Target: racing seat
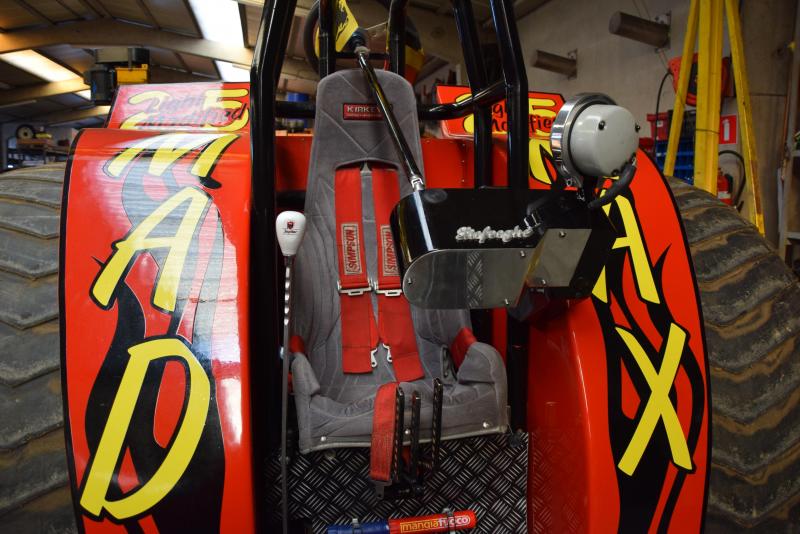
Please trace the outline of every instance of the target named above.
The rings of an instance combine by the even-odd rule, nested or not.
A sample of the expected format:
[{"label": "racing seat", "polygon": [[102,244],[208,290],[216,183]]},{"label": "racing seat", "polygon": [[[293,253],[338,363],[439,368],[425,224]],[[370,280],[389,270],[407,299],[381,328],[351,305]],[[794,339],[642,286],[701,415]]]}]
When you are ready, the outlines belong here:
[{"label": "racing seat", "polygon": [[[374,104],[361,70],[342,70],[326,77],[318,85],[315,126],[305,202],[306,234],[296,259],[293,332],[301,337],[305,348],[292,359],[292,381],[299,428],[299,447],[301,452],[343,447],[370,447],[376,394],[380,386],[397,381],[395,364],[384,344],[378,344],[372,368],[367,372],[343,372],[342,305],[351,296],[339,290],[341,271],[337,241],[337,199],[361,203],[366,270],[371,281],[378,280],[378,242],[372,191],[379,170],[390,169],[389,180],[397,180],[400,198],[412,192],[389,133]],[[507,389],[504,362],[496,349],[471,337],[469,310],[426,310],[410,307],[413,329],[404,334],[414,338],[423,377],[399,384],[408,395],[417,390],[421,397],[420,440],[430,442],[433,411],[433,378],[439,378],[443,384],[441,434],[444,440],[506,431],[507,425]],[[422,161],[416,103],[410,84],[400,76],[382,69],[377,75],[418,163]],[[362,189],[336,187],[341,171],[356,168]],[[373,315],[379,311],[378,293],[366,291]],[[408,428],[411,415],[406,409],[403,428]],[[451,357],[451,347],[456,354],[457,369]],[[368,320],[359,326],[368,330]]]}]

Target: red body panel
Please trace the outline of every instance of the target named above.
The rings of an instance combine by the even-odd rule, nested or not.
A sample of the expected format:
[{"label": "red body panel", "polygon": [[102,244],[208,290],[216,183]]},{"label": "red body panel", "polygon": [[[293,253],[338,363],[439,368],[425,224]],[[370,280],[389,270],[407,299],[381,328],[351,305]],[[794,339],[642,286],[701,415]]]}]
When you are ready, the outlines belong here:
[{"label": "red body panel", "polygon": [[[64,366],[74,498],[86,532],[123,532],[138,525],[144,532],[216,530],[245,533],[254,529],[248,339],[248,284],[250,224],[250,145],[246,123],[235,132],[208,131],[184,134],[166,131],[137,131],[110,128],[84,131],[74,147],[65,194],[62,260],[62,306]],[[128,87],[121,90],[110,124],[119,125],[140,110],[128,106],[127,97],[142,88]],[[170,95],[191,100],[221,89],[216,85],[170,87]],[[192,116],[194,108],[183,108],[183,116]],[[217,114],[214,124],[226,127]],[[150,498],[136,502],[136,494]]]},{"label": "red body panel", "polygon": [[[125,87],[119,94],[107,129],[85,131],[76,145],[65,195],[62,270],[63,351],[73,485],[77,511],[87,532],[121,531],[125,523],[136,523],[146,532],[201,528],[241,533],[255,529],[249,401],[248,302],[250,163],[246,84]],[[708,412],[707,368],[698,296],[684,237],[668,187],[653,164],[642,153],[631,191],[610,206],[608,213],[620,236],[606,265],[605,280],[587,300],[546,305],[530,321],[528,429],[532,433],[529,480],[529,519],[532,531],[561,532],[650,531],[698,531],[702,521],[707,478]],[[82,504],[90,471],[98,465],[98,445],[106,428],[133,421],[108,469],[94,476],[111,480],[105,500],[121,500],[135,494],[153,480],[162,482],[152,506],[121,520],[104,507],[96,514]],[[423,139],[424,168],[429,187],[473,187],[472,144],[462,139]],[[311,137],[277,137],[276,187],[283,191],[305,189]],[[113,404],[125,401],[122,384],[138,384],[127,374],[139,345],[148,340],[180,338],[189,352],[150,359],[128,417],[113,412]],[[177,296],[174,310],[158,287],[172,267],[169,255],[179,241],[153,242],[141,238],[170,238],[181,234],[189,243],[183,266],[172,287]],[[547,141],[531,138],[530,187],[547,188],[554,171]],[[179,445],[189,460],[171,487],[157,477],[159,468]],[[494,149],[494,184],[506,183],[503,138],[499,135]],[[505,312],[493,312],[494,345],[505,350]],[[114,256],[138,248],[118,278],[101,276],[114,268]],[[198,410],[191,391],[208,381],[208,411]],[[194,449],[178,436],[198,420],[201,432]],[[153,213],[169,214],[161,223],[131,239]],[[94,287],[110,279],[118,282],[107,301]],[[184,202],[157,209],[188,188]],[[192,199],[203,207],[194,221]],[[155,347],[181,353],[180,345]]]}]

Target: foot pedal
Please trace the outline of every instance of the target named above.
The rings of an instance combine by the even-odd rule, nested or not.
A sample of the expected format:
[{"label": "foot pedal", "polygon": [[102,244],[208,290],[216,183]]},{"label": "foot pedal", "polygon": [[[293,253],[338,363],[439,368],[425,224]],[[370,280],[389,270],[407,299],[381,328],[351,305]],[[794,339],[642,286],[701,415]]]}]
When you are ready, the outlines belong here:
[{"label": "foot pedal", "polygon": [[420,440],[421,410],[421,397],[418,391],[413,391],[411,395],[411,423],[408,431],[410,443],[406,462],[403,443],[406,432],[404,428],[405,406],[405,396],[401,387],[397,386],[395,401],[395,419],[394,440],[392,454],[391,483],[375,481],[377,497],[384,499],[397,499],[421,496],[424,492],[424,477],[438,469],[441,446],[443,387],[442,381],[437,378],[433,383],[433,403],[430,457],[422,460]]}]

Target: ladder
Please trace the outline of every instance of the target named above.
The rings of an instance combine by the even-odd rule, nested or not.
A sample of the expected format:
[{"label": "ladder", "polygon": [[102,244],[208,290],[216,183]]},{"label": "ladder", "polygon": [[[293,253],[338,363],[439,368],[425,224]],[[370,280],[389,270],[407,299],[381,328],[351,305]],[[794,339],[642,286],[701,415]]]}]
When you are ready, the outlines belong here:
[{"label": "ladder", "polygon": [[742,149],[747,180],[746,189],[750,199],[750,218],[760,233],[764,236],[764,222],[760,184],[757,172],[757,158],[750,99],[749,85],[746,71],[740,19],[736,0],[692,0],[690,7],[667,150],[664,167],[664,174],[673,175],[684,112],[693,55],[696,41],[698,50],[696,124],[694,166],[694,184],[716,196],[717,189],[719,130],[721,95],[721,76],[723,25],[723,12],[727,17],[739,121],[742,134]]}]

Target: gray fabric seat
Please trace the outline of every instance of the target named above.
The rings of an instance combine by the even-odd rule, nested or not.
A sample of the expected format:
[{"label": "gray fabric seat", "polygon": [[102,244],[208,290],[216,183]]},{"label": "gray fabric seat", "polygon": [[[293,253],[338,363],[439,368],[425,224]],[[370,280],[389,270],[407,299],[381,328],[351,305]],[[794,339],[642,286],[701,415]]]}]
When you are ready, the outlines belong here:
[{"label": "gray fabric seat", "polygon": [[[379,345],[376,368],[369,374],[343,374],[335,224],[335,170],[344,165],[377,162],[397,167],[401,197],[409,194],[411,190],[386,127],[381,120],[345,120],[343,111],[345,104],[372,103],[372,97],[360,70],[345,70],[326,77],[318,85],[314,140],[312,147],[305,205],[307,224],[306,236],[297,256],[293,331],[304,339],[307,354],[296,354],[292,366],[294,396],[297,409],[300,452],[339,447],[369,447],[371,437],[374,398],[379,385],[395,380],[391,363],[387,361],[385,349]],[[479,342],[473,343],[456,374],[447,351],[457,333],[470,325],[468,310],[423,310],[411,306],[416,340],[425,378],[400,385],[408,396],[416,389],[422,397],[421,436],[423,442],[430,439],[432,407],[432,381],[436,376],[444,382],[442,422],[443,440],[505,431],[507,424],[506,375],[502,358],[493,347]],[[422,161],[415,99],[410,85],[403,78],[381,69],[378,76],[420,166]],[[373,280],[376,272],[376,240],[370,169],[365,164],[362,168],[362,207],[368,271]],[[409,424],[411,412],[407,408],[405,426]],[[373,311],[377,311],[377,301],[373,292]]]}]

